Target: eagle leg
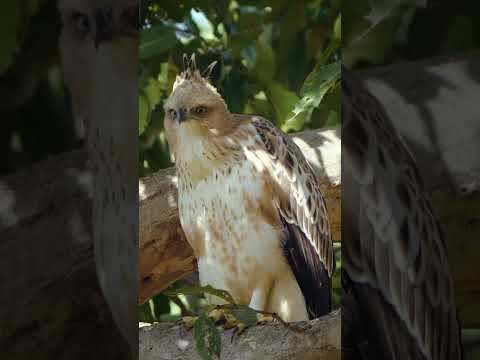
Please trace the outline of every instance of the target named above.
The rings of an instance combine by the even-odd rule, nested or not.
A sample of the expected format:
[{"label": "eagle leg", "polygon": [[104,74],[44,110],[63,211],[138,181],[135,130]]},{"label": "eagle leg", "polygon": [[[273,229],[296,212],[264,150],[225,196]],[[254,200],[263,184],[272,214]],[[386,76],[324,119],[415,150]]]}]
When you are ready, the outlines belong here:
[{"label": "eagle leg", "polygon": [[263,311],[267,309],[268,299],[273,283],[272,281],[264,280],[260,285],[256,287],[252,294],[249,306],[252,309],[260,311]]}]

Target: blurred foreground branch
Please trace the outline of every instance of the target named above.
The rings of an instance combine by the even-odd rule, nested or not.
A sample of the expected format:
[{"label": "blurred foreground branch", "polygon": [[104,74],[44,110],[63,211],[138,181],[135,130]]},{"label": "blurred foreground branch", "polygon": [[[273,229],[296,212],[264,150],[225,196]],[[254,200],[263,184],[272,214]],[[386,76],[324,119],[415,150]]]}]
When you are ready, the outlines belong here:
[{"label": "blurred foreground branch", "polygon": [[[0,177],[0,347],[3,358],[13,360],[34,358],[40,360],[127,359],[128,347],[115,328],[112,318],[99,288],[96,276],[91,233],[91,177],[87,167],[86,151],[78,150],[49,158],[19,173]],[[97,347],[98,341],[105,346]]]}]

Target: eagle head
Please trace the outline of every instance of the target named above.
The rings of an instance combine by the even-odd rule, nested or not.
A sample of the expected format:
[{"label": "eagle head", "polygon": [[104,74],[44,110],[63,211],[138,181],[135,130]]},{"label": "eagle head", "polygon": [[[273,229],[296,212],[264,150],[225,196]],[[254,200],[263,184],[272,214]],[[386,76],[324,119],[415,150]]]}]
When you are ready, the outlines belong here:
[{"label": "eagle head", "polygon": [[194,54],[188,59],[184,54],[184,63],[185,69],[181,74],[177,76],[171,94],[164,104],[165,116],[164,122],[168,141],[173,158],[175,157],[175,152],[188,143],[201,139],[206,139],[221,136],[227,134],[232,127],[232,117],[225,102],[214,86],[209,82],[208,77],[216,62],[207,67],[203,74],[196,67]]}]

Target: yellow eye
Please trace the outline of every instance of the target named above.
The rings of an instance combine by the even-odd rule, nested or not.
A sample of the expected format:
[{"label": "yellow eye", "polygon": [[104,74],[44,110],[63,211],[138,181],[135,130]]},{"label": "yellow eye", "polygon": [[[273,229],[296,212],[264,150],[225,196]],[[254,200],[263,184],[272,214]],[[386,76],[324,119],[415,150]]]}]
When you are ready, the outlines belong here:
[{"label": "yellow eye", "polygon": [[199,106],[193,109],[193,110],[195,114],[199,115],[203,115],[207,113],[207,108],[204,106]]}]

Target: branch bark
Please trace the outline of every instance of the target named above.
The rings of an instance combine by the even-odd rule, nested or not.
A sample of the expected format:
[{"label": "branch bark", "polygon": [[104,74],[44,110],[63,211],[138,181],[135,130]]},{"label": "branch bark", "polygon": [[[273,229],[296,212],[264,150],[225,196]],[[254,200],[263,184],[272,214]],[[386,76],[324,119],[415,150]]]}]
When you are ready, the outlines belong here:
[{"label": "branch bark", "polygon": [[[173,167],[158,172],[140,180],[140,252],[139,269],[141,282],[138,302],[142,303],[155,294],[160,292],[173,282],[196,270],[196,264],[192,250],[188,244],[181,228],[178,216],[176,179]],[[316,172],[325,196],[330,219],[333,239],[340,240],[340,174],[341,158],[340,133],[339,129],[318,131],[307,131],[293,135],[294,140],[300,148]]]},{"label": "branch bark", "polygon": [[[297,334],[277,323],[252,327],[231,341],[232,330],[221,331],[222,343],[221,358],[235,360],[256,359],[263,360],[336,360],[341,358],[341,316],[340,311],[335,311],[328,315],[308,322],[297,323],[301,328],[305,330],[305,334]],[[195,341],[192,330],[186,330],[183,325],[172,325],[161,323],[139,328],[139,358],[143,360],[155,360],[159,359],[170,360],[189,360],[200,359],[195,348]]]}]

